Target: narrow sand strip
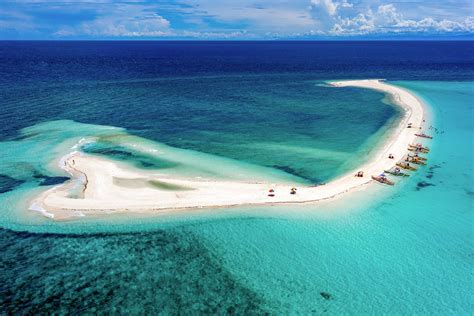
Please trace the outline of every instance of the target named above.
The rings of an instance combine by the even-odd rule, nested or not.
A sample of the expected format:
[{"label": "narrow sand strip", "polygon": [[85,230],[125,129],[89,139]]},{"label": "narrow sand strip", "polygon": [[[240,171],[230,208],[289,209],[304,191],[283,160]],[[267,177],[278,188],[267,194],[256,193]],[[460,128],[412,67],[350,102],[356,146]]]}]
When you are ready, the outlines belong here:
[{"label": "narrow sand strip", "polygon": [[[314,187],[299,187],[295,195],[290,194],[291,186],[281,184],[208,181],[161,177],[145,171],[120,167],[112,161],[78,153],[71,154],[65,158],[62,167],[74,177],[84,174],[84,198],[70,198],[67,183],[45,192],[33,201],[34,207],[44,209],[57,220],[66,219],[86,215],[97,215],[121,212],[145,212],[156,213],[189,208],[218,207],[245,205],[312,202],[334,198],[346,192],[353,190],[373,181],[370,175],[377,175],[390,168],[406,154],[408,145],[415,141],[415,133],[421,129],[424,119],[424,108],[422,103],[408,91],[379,80],[356,80],[352,81],[331,82],[333,87],[344,87],[351,86],[378,90],[390,94],[398,105],[404,109],[404,115],[398,126],[367,163],[325,185]],[[275,191],[275,197],[268,197],[268,189],[272,187]],[[364,177],[353,176],[360,170],[364,171]],[[407,128],[407,123],[413,123],[413,128]],[[387,158],[390,153],[394,155],[394,159]]]}]

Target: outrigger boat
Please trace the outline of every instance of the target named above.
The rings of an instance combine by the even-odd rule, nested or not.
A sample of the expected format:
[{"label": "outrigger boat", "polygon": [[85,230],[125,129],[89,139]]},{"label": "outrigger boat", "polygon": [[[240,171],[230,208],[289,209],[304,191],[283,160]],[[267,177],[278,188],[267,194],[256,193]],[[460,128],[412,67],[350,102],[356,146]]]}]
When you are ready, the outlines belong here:
[{"label": "outrigger boat", "polygon": [[419,143],[415,145],[411,144],[410,143],[408,150],[413,151],[419,151],[427,153],[431,150],[427,147],[425,147],[421,144]]},{"label": "outrigger boat", "polygon": [[407,162],[409,162],[420,165],[426,165],[426,162],[425,162],[418,158],[420,157],[413,157],[408,155],[404,157],[404,161]]},{"label": "outrigger boat", "polygon": [[391,174],[395,176],[400,176],[404,177],[409,176],[409,174],[401,171],[402,170],[398,167],[393,167],[390,169],[383,172]]},{"label": "outrigger boat", "polygon": [[416,171],[417,169],[417,168],[409,164],[408,162],[401,161],[396,164],[396,165],[401,168],[407,170],[411,170]]},{"label": "outrigger boat", "polygon": [[424,133],[415,133],[415,137],[416,136],[424,138],[432,139],[433,137],[428,135]]},{"label": "outrigger boat", "polygon": [[416,143],[418,144],[409,144],[410,149],[411,148],[415,148],[417,149],[429,151],[430,150],[429,148],[424,146],[420,143]]},{"label": "outrigger boat", "polygon": [[414,147],[408,147],[408,150],[411,151],[415,152],[416,153],[420,153],[425,154],[429,153],[429,151],[425,149],[421,149]]},{"label": "outrigger boat", "polygon": [[394,182],[391,181],[387,179],[387,177],[383,174],[382,174],[378,176],[372,176],[372,179],[380,183],[390,185],[394,185]]},{"label": "outrigger boat", "polygon": [[420,156],[416,153],[414,154],[408,154],[408,157],[412,158],[416,158],[422,161],[427,161],[427,158],[422,156]]},{"label": "outrigger boat", "polygon": [[426,149],[422,149],[414,147],[409,147],[408,150],[414,152],[425,153],[425,154],[429,152],[430,151]]}]

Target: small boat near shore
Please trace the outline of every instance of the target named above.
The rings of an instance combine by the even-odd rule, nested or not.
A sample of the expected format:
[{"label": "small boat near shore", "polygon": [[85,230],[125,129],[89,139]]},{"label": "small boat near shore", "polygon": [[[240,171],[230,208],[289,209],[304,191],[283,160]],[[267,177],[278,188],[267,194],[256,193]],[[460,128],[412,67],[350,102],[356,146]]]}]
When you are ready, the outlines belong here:
[{"label": "small boat near shore", "polygon": [[416,136],[424,138],[432,139],[433,137],[424,133],[415,133],[415,137]]},{"label": "small boat near shore", "polygon": [[411,149],[429,152],[431,150],[428,147],[424,146],[420,143],[416,143],[418,144],[409,144],[409,151],[411,147]]},{"label": "small boat near shore", "polygon": [[386,173],[396,176],[406,177],[410,175],[409,174],[402,171],[401,170],[399,167],[392,167],[391,169],[383,171]]},{"label": "small boat near shore", "polygon": [[415,171],[417,170],[417,168],[411,165],[410,164],[409,162],[401,161],[396,164],[396,165],[401,168],[406,170],[410,170]]},{"label": "small boat near shore", "polygon": [[383,174],[382,174],[378,176],[372,176],[372,179],[380,183],[388,185],[394,185],[394,182],[391,181],[387,179],[387,177]]},{"label": "small boat near shore", "polygon": [[429,150],[417,148],[415,147],[409,147],[408,150],[412,152],[415,152],[427,154],[429,151]]},{"label": "small boat near shore", "polygon": [[426,165],[426,162],[425,162],[418,158],[420,157],[414,157],[407,155],[406,155],[403,160],[408,163],[413,163],[419,165]]},{"label": "small boat near shore", "polygon": [[427,158],[419,155],[416,153],[414,154],[408,154],[407,156],[411,158],[415,158],[420,160],[423,161],[427,161]]}]

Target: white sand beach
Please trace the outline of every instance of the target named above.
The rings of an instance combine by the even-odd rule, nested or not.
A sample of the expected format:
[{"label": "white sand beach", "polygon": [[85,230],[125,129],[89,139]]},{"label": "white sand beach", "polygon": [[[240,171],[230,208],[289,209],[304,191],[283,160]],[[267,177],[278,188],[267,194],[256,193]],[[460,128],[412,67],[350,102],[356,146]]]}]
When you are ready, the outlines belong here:
[{"label": "white sand beach", "polygon": [[[371,179],[371,175],[377,175],[390,168],[407,153],[407,145],[417,142],[414,134],[420,130],[424,122],[424,104],[408,91],[379,80],[355,80],[329,83],[335,87],[346,87],[351,86],[378,90],[391,95],[394,100],[404,111],[403,117],[384,142],[373,154],[367,163],[327,184],[314,187],[305,187],[297,186],[297,194],[290,194],[291,185],[285,184],[233,182],[227,181],[209,181],[156,175],[149,171],[127,168],[110,160],[76,152],[64,157],[61,163],[62,167],[71,174],[73,180],[46,191],[32,201],[32,208],[56,220],[70,219],[78,216],[101,215],[119,212],[144,212],[155,213],[175,211],[182,209],[267,204],[315,202],[333,198],[371,183],[378,183]],[[81,196],[71,196],[72,181],[80,181]],[[364,172],[364,177],[354,177],[359,170]],[[270,189],[274,189],[275,197],[268,196]],[[408,123],[412,123],[413,128],[407,128]],[[388,159],[389,154],[393,154],[394,159]]]}]

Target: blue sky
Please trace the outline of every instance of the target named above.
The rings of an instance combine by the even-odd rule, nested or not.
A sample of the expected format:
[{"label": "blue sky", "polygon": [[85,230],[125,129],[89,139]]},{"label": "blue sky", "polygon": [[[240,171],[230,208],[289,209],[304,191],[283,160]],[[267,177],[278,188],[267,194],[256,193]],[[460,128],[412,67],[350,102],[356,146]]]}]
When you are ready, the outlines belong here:
[{"label": "blue sky", "polygon": [[458,0],[410,0],[392,1],[370,0],[295,0],[291,1],[273,0],[183,0],[179,1],[161,0],[156,1],[66,0],[47,1],[43,0],[0,0],[0,39],[236,39],[280,39],[369,38],[442,38],[472,37],[474,33],[474,1]]}]

